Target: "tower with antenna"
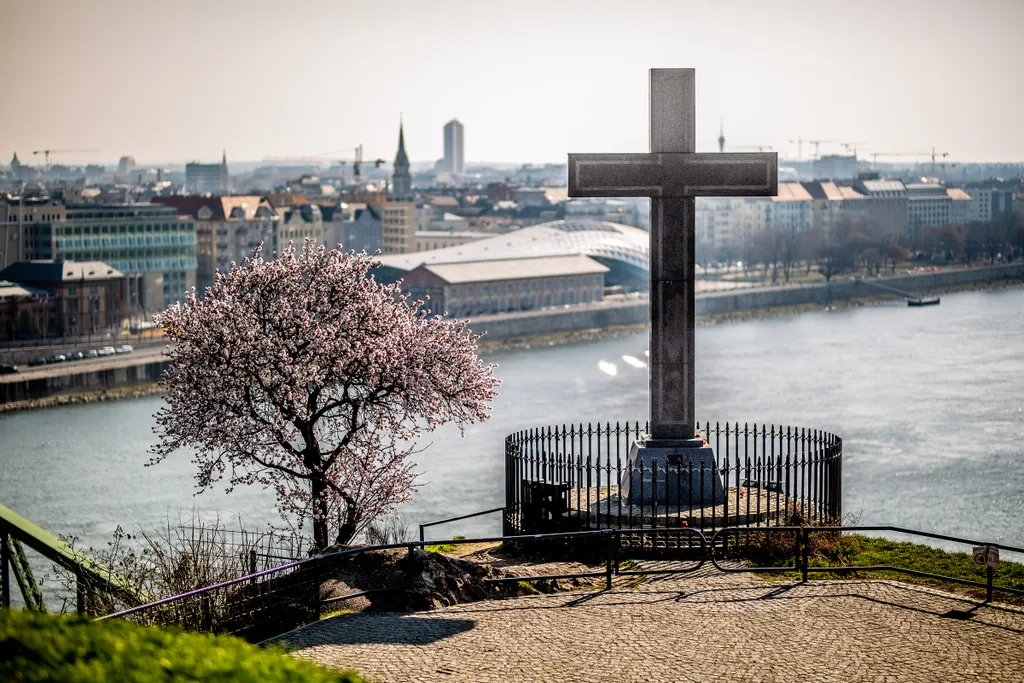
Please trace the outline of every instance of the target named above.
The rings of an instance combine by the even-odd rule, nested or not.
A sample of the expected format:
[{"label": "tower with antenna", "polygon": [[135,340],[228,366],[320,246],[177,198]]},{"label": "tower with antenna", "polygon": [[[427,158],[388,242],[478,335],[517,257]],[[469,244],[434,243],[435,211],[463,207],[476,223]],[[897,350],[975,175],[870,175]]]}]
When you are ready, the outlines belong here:
[{"label": "tower with antenna", "polygon": [[724,153],[725,142],[724,131],[724,119],[720,119],[720,134],[718,139],[719,151],[720,153]]}]

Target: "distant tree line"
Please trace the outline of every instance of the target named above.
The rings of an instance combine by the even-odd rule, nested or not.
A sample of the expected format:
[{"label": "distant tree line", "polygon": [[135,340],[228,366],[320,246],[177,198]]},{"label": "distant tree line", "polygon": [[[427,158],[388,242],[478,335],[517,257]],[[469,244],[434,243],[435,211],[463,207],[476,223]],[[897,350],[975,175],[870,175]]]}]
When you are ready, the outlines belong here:
[{"label": "distant tree line", "polygon": [[892,230],[870,217],[841,217],[827,230],[816,228],[809,231],[797,231],[782,225],[771,225],[743,243],[714,246],[698,239],[696,246],[698,263],[706,268],[716,263],[731,265],[739,262],[744,275],[775,284],[787,284],[801,269],[805,275],[817,270],[827,281],[842,273],[861,273],[869,276],[895,272],[897,264],[909,261],[932,264],[1012,262],[1024,258],[1024,220],[1017,215],[1004,220],[991,222],[972,222],[962,227],[951,224],[923,227],[897,238],[893,237]]}]

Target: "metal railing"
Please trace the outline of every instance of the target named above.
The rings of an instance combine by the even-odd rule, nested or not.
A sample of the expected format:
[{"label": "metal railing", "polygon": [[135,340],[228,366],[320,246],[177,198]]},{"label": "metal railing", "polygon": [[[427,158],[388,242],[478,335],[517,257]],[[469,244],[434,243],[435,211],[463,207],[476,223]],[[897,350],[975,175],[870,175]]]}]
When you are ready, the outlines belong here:
[{"label": "metal railing", "polygon": [[[811,566],[811,537],[818,534],[838,534],[863,531],[898,533],[978,547],[991,548],[1024,554],[1024,548],[986,542],[888,525],[860,525],[856,526],[778,526],[753,530],[748,527],[735,527],[717,530],[709,543],[710,551],[708,558],[716,569],[723,572],[748,572],[769,573],[800,572],[802,581],[807,581],[809,573],[832,573],[839,574],[863,572],[890,572],[960,584],[986,590],[986,601],[991,601],[995,590],[1024,596],[1024,590],[1007,586],[994,585],[995,567],[992,563],[985,564],[985,582],[976,581],[890,565],[847,565],[841,566],[825,565]],[[751,533],[770,534],[791,534],[794,564],[787,566],[774,565],[768,566],[726,567],[718,563],[714,548],[728,548],[726,541],[728,536],[750,535]],[[735,547],[742,544],[731,544]]]},{"label": "metal railing", "polygon": [[[405,590],[409,583],[375,587],[321,599],[321,583],[340,560],[368,552],[405,549],[410,557],[414,549],[428,544],[412,541],[404,543],[358,547],[286,563],[276,567],[101,616],[97,619],[124,618],[145,625],[175,625],[188,630],[232,633],[251,640],[261,640],[320,618],[323,606],[380,592]],[[488,542],[517,543],[594,537],[604,541],[606,558],[604,570],[536,576],[510,576],[483,579],[483,584],[496,587],[505,583],[527,581],[605,577],[605,587],[610,589],[612,570],[611,530],[445,540],[445,544],[483,543]],[[501,595],[495,587],[494,597]]]},{"label": "metal railing", "polygon": [[[699,430],[714,452],[714,464],[653,461],[651,466],[629,462],[630,446],[647,432],[647,426],[635,422],[575,425],[526,430],[507,436],[505,443],[505,506],[503,528],[506,535],[564,530],[651,527],[696,527],[708,533],[727,526],[774,526],[805,522],[834,523],[842,518],[842,439],[824,431],[770,425],[705,423]],[[625,481],[650,481],[628,498],[622,490]],[[546,499],[540,510],[530,493],[541,489]],[[664,491],[672,505],[659,500],[650,491]]]},{"label": "metal railing", "polygon": [[452,522],[459,521],[489,514],[500,512],[504,512],[505,508],[503,506],[458,516],[422,523],[419,526],[419,539],[421,543],[425,541],[425,529],[431,527]]},{"label": "metal railing", "polygon": [[[778,526],[774,527],[725,527],[709,537],[695,528],[628,528],[445,540],[436,542],[453,545],[494,542],[517,544],[582,540],[592,557],[603,557],[583,571],[525,576],[516,575],[485,578],[481,582],[492,589],[487,597],[501,597],[501,584],[562,579],[603,579],[603,590],[612,590],[614,576],[691,573],[703,567],[708,561],[721,572],[799,572],[804,582],[810,573],[894,572],[985,589],[988,602],[996,591],[1024,595],[1023,589],[994,583],[995,569],[987,565],[985,582],[891,566],[810,566],[810,539],[814,534],[871,531],[893,532],[970,545],[992,547],[1011,552],[1024,553],[1022,548],[891,526]],[[339,596],[321,597],[322,583],[343,560],[366,552],[405,549],[410,557],[414,549],[427,544],[422,541],[360,547],[299,560],[99,617],[99,619],[122,618],[149,625],[176,625],[189,630],[232,633],[254,640],[261,640],[321,618],[324,606],[374,594],[407,589],[409,582],[371,587]],[[792,534],[792,565],[734,567],[721,565],[719,553],[744,547],[741,543],[727,543],[728,536],[744,534]],[[690,564],[673,567],[638,567],[622,561],[637,548],[623,541],[637,535],[665,538],[674,537],[676,541],[660,547],[681,550]]]}]

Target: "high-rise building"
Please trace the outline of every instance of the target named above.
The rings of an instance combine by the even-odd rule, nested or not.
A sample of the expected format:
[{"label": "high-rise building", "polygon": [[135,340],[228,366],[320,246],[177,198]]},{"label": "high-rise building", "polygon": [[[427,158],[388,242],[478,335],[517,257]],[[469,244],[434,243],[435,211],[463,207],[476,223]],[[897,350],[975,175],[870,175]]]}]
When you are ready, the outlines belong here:
[{"label": "high-rise building", "polygon": [[456,118],[445,124],[444,129],[444,153],[443,170],[456,173],[464,173],[464,127]]},{"label": "high-rise building", "polygon": [[129,155],[124,155],[119,160],[117,172],[118,175],[125,175],[135,170],[136,164],[135,158]]}]

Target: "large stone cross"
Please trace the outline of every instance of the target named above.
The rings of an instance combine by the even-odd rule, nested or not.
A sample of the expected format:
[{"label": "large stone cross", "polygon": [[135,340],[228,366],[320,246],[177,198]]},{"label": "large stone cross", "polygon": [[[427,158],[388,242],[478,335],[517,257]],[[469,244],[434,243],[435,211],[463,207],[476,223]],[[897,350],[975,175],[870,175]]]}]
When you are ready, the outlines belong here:
[{"label": "large stone cross", "polygon": [[650,154],[568,154],[569,197],[605,196],[609,197],[642,196],[651,197],[650,228],[650,425],[652,442],[683,445],[694,437],[695,423],[694,387],[695,277],[695,196],[773,196],[777,194],[777,153],[728,154],[695,152],[695,73],[693,69],[650,69]]}]

